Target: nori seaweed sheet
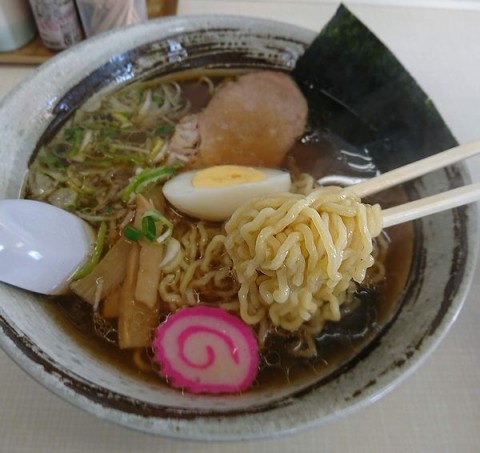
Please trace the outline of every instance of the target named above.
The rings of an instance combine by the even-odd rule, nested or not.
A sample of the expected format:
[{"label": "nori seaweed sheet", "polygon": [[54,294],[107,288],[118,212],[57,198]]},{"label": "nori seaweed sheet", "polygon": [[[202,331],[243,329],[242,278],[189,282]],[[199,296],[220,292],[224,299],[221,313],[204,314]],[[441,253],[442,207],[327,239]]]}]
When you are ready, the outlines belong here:
[{"label": "nori seaweed sheet", "polygon": [[457,145],[455,139],[430,99],[412,77],[383,43],[344,6],[340,6],[335,15],[298,60],[292,75],[309,102],[310,122],[316,126],[326,125],[330,131],[356,147],[367,149],[382,172],[392,169]]}]

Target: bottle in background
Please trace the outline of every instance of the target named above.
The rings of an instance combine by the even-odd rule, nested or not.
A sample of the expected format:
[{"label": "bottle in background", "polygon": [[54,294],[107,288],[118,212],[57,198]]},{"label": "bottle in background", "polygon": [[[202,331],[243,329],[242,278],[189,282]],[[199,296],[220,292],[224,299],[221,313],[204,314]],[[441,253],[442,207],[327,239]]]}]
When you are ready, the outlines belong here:
[{"label": "bottle in background", "polygon": [[27,0],[0,0],[0,52],[12,51],[25,45],[32,40],[36,32],[35,26]]},{"label": "bottle in background", "polygon": [[147,20],[147,10],[145,0],[77,0],[77,5],[78,9],[86,36],[88,37],[110,30],[142,22]]},{"label": "bottle in background", "polygon": [[83,36],[81,27],[75,6],[74,0],[29,0],[37,27],[43,44],[48,48],[55,50],[62,50],[82,40]]},{"label": "bottle in background", "polygon": [[147,0],[147,9],[149,19],[165,16],[174,15],[177,13],[178,4],[178,0]]}]

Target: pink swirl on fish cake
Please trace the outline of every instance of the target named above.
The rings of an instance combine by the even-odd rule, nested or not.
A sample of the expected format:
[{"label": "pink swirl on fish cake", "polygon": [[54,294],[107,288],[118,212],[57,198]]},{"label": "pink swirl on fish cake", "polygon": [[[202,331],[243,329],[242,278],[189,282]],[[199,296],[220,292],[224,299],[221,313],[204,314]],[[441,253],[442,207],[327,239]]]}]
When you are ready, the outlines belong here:
[{"label": "pink swirl on fish cake", "polygon": [[171,315],[156,329],[153,342],[154,360],[160,367],[160,374],[165,377],[172,386],[196,393],[236,393],[247,389],[256,377],[259,361],[258,346],[254,333],[241,319],[218,308],[202,306],[184,308]]}]

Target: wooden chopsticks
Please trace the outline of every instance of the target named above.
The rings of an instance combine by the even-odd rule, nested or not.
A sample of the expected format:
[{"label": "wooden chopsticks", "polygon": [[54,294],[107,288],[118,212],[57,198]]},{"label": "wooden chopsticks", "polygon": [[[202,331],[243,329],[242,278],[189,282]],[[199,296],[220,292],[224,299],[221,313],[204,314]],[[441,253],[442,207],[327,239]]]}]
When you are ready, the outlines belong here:
[{"label": "wooden chopsticks", "polygon": [[[351,186],[351,190],[362,198],[439,169],[473,156],[480,153],[480,141],[469,144],[458,146],[391,171],[361,183]],[[383,210],[383,224],[384,228],[456,207],[476,201],[480,199],[480,183],[475,183],[421,199]]]}]

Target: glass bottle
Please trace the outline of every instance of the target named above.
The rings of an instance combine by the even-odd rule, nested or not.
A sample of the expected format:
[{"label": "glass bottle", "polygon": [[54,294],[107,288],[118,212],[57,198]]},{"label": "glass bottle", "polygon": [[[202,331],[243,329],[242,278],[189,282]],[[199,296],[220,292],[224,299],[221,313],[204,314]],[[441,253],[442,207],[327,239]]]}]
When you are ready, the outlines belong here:
[{"label": "glass bottle", "polygon": [[46,47],[55,50],[59,50],[64,49],[82,40],[82,31],[75,5],[73,0],[29,0],[41,40]]}]

